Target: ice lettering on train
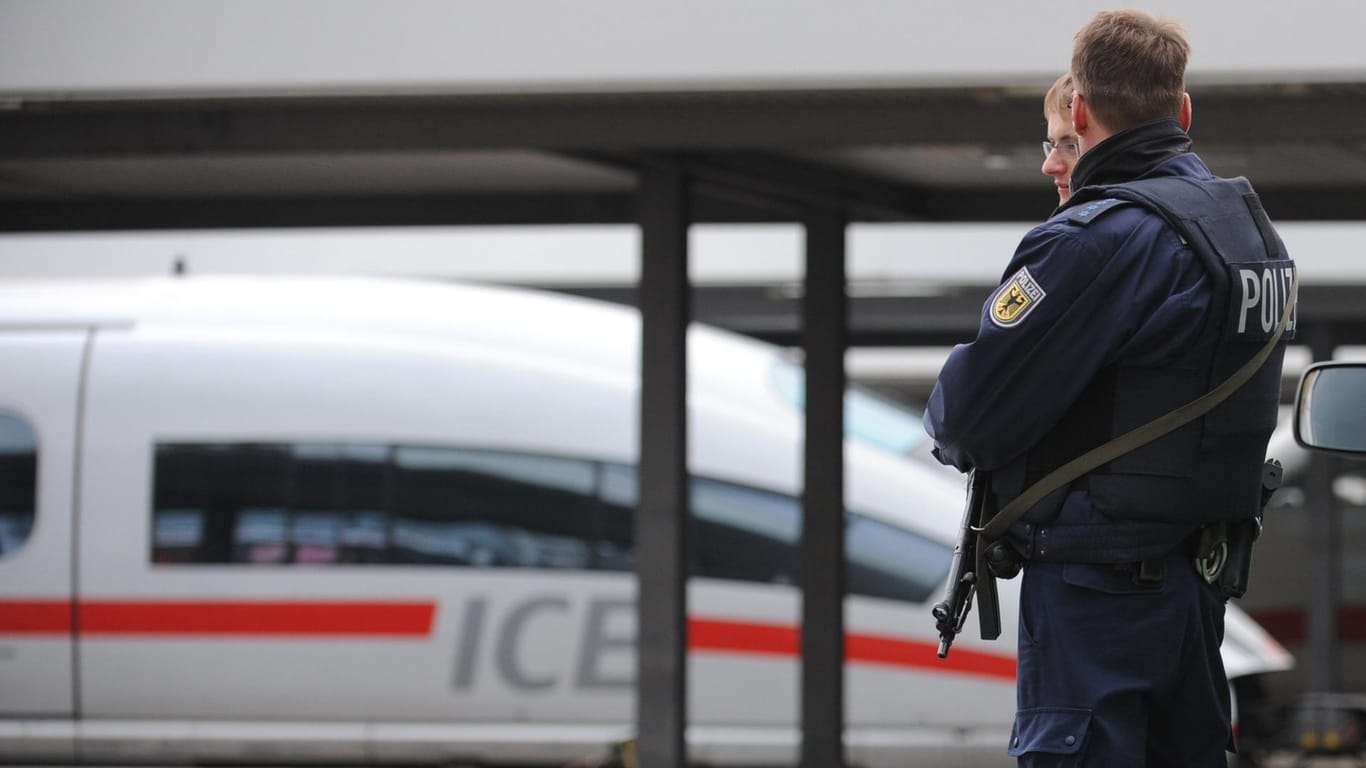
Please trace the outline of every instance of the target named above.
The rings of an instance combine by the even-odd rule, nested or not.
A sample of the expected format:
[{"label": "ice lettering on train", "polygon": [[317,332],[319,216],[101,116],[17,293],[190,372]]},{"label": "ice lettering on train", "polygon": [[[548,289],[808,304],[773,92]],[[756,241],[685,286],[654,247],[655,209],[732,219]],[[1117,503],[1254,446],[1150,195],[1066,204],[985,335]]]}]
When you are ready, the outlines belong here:
[{"label": "ice lettering on train", "polygon": [[[630,661],[634,658],[636,640],[635,631],[635,602],[629,599],[594,598],[589,605],[576,678],[578,688],[598,690],[630,690],[634,683]],[[614,675],[606,667],[610,657],[621,658],[623,653],[628,661],[624,670]],[[613,622],[613,616],[625,617]]]},{"label": "ice lettering on train", "polygon": [[[563,595],[543,594],[524,598],[515,603],[497,627],[488,627],[490,597],[482,596],[469,599],[460,615],[451,688],[459,692],[472,691],[475,687],[485,655],[484,644],[492,640],[492,665],[483,668],[493,672],[501,682],[516,690],[533,693],[554,688],[565,682],[560,675],[536,668],[534,659],[523,658],[526,634],[537,631],[537,618],[571,613],[571,601]],[[599,596],[589,599],[578,638],[579,650],[571,684],[577,690],[630,691],[634,680],[630,661],[634,658],[635,638],[634,603],[631,599]]]},{"label": "ice lettering on train", "polygon": [[517,657],[520,637],[528,626],[533,615],[550,610],[560,613],[568,610],[568,600],[562,597],[549,596],[531,599],[516,606],[511,610],[498,633],[497,656],[497,668],[501,677],[511,686],[526,691],[542,690],[554,687],[558,681],[554,676],[532,677],[525,672]]},{"label": "ice lettering on train", "polygon": [[457,653],[452,683],[456,690],[468,689],[473,686],[475,675],[476,653],[481,635],[488,602],[486,598],[476,598],[468,602],[459,624],[459,639],[457,643]]}]

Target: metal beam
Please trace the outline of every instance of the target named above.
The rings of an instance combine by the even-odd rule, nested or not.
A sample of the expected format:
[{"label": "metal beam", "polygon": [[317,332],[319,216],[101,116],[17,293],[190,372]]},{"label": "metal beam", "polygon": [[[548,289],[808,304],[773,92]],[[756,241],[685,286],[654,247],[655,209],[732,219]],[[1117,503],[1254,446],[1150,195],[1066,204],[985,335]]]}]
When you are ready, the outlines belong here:
[{"label": "metal beam", "polygon": [[843,400],[846,381],[844,365],[846,316],[845,215],[836,209],[814,209],[806,215],[806,265],[802,339],[805,356],[805,419],[803,521],[799,565],[803,598],[801,633],[802,662],[801,691],[802,742],[800,768],[838,768],[845,765],[843,740],[844,718],[844,631],[845,559]]},{"label": "metal beam", "polygon": [[[547,193],[448,193],[389,195],[329,196],[140,197],[83,195],[52,199],[0,199],[0,232],[115,231],[306,227],[352,227],[422,225],[587,224],[635,223],[638,219],[636,194],[629,192],[568,191]],[[904,205],[901,211],[906,221],[1037,221],[1047,215],[1048,198],[1038,189],[981,188],[922,190],[885,183],[866,186],[862,195],[849,198],[853,220],[894,220],[894,205]],[[786,204],[777,204],[758,189],[777,190],[779,181],[748,185],[746,191],[725,186],[719,174],[697,185],[691,194],[694,223],[790,222],[796,220],[797,203],[789,193]],[[1334,188],[1260,188],[1259,194],[1279,222],[1303,220],[1356,220],[1366,208],[1366,185]],[[834,200],[838,185],[815,188],[809,196],[825,203]],[[830,168],[829,179],[850,179],[852,175]],[[800,163],[793,177],[811,171],[812,163]]]},{"label": "metal beam", "polygon": [[26,103],[0,113],[0,159],[223,153],[413,151],[507,148],[567,150],[597,148],[649,149],[836,146],[855,136],[872,143],[915,141],[958,144],[986,141],[1015,141],[1041,123],[1037,94],[1013,99],[999,91],[954,89],[937,91],[787,92],[736,94],[641,94],[554,96],[311,98]]},{"label": "metal beam", "polygon": [[88,198],[73,200],[8,201],[0,205],[0,232],[167,230],[314,227],[425,226],[476,224],[493,225],[504,224],[628,223],[636,221],[636,202],[634,193],[564,193],[375,195],[349,197],[319,196],[200,198]]},{"label": "metal beam", "polygon": [[647,165],[641,175],[640,223],[642,232],[642,256],[640,286],[641,350],[639,501],[634,529],[637,582],[638,649],[636,694],[637,752],[639,763],[650,768],[684,768],[686,764],[686,586],[690,499],[687,463],[686,374],[686,331],[689,320],[687,181],[679,167],[660,162]]},{"label": "metal beam", "polygon": [[[340,97],[79,101],[20,101],[0,112],[0,159],[217,153],[407,151],[504,148],[522,149],[816,147],[850,144],[1014,144],[1041,132],[1040,92],[1032,87],[710,93]],[[1296,84],[1253,87],[1192,87],[1202,141],[1359,142],[1366,111],[1361,83],[1312,85]]]},{"label": "metal beam", "polygon": [[774,200],[788,201],[794,213],[814,207],[849,211],[860,219],[902,221],[924,219],[931,207],[932,193],[918,185],[899,183],[802,159],[764,151],[729,151],[687,155],[691,174],[702,180],[739,189],[746,189]]},{"label": "metal beam", "polygon": [[[686,165],[697,197],[717,203],[723,201],[741,205],[770,219],[796,221],[808,210],[815,208],[841,209],[856,218],[874,221],[920,220],[929,206],[932,191],[917,184],[901,183],[807,159],[763,150],[719,150],[707,152],[676,152],[672,156]],[[634,153],[594,151],[569,154],[572,159],[635,172],[641,163]]]}]

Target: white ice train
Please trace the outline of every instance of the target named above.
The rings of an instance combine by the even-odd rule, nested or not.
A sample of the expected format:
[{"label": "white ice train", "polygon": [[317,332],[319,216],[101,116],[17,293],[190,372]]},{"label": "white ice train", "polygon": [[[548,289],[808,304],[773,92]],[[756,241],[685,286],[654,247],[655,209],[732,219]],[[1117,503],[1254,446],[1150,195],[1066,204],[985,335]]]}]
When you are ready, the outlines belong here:
[{"label": "white ice train", "polygon": [[[636,497],[638,319],[628,309],[535,292],[364,279],[191,277],[78,282],[14,281],[0,285],[0,762],[329,762],[559,765],[631,734],[635,630],[631,513]],[[797,751],[799,594],[795,584],[801,459],[800,372],[776,347],[697,326],[690,334],[690,460],[695,540],[689,586],[689,743],[695,762],[726,765],[791,763]],[[1001,760],[1012,715],[1017,582],[1002,583],[1003,640],[984,644],[967,631],[946,661],[938,659],[929,605],[939,598],[962,501],[962,487],[901,453],[922,435],[917,416],[856,393],[850,396],[847,478],[849,582],[846,741],[851,762],[864,766],[937,766]],[[1223,656],[1234,677],[1286,669],[1290,655],[1233,607]]]}]

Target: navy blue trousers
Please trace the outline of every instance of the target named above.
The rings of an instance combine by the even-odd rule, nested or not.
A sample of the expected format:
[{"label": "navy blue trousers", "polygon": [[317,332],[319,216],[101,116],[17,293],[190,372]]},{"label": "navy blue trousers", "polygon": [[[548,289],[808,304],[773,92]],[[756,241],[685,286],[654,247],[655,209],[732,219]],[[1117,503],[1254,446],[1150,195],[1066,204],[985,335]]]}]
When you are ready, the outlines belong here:
[{"label": "navy blue trousers", "polygon": [[1017,709],[1009,750],[1022,768],[1089,766],[1104,768],[1225,768],[1227,748],[1232,747],[1229,690],[1219,650],[1223,634],[1224,600],[1198,575],[1188,554],[1175,554],[1164,559],[1164,572],[1158,584],[1138,584],[1132,573],[1111,565],[1030,562],[1024,570],[1020,604]]}]

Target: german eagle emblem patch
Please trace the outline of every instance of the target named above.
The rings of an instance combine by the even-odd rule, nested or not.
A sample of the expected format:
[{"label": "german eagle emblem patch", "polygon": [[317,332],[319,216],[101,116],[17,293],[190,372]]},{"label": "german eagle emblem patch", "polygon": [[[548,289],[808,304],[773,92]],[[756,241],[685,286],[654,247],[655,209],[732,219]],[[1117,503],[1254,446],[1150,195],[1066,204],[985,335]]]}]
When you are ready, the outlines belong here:
[{"label": "german eagle emblem patch", "polygon": [[996,291],[991,300],[990,307],[991,320],[1000,327],[1010,327],[1018,324],[1046,297],[1046,293],[1025,267],[1021,268]]}]

